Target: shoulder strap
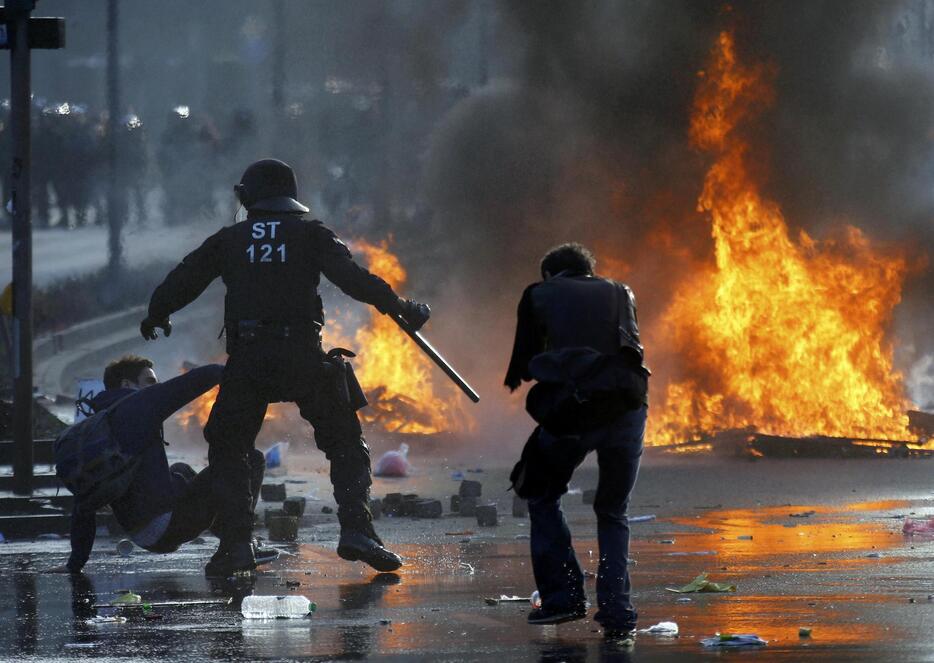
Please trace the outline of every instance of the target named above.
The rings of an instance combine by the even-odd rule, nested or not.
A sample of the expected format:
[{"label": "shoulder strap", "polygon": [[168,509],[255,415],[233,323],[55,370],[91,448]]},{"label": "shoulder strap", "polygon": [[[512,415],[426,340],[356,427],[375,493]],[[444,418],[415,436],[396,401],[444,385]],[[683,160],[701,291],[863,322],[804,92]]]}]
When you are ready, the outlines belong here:
[{"label": "shoulder strap", "polygon": [[640,341],[634,297],[630,288],[622,283],[614,281],[617,291],[618,313],[618,325],[620,341],[620,347],[629,347],[638,352],[641,358],[643,354],[643,348]]}]

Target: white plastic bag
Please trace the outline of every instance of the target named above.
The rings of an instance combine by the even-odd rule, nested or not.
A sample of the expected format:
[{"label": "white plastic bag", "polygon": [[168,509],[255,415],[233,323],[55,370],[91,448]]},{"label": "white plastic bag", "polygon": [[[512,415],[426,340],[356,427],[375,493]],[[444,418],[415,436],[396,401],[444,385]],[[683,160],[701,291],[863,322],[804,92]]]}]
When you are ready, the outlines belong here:
[{"label": "white plastic bag", "polygon": [[398,450],[391,450],[384,453],[377,462],[374,474],[378,477],[406,477],[412,468],[407,459],[407,453],[410,447],[405,443],[401,443]]}]

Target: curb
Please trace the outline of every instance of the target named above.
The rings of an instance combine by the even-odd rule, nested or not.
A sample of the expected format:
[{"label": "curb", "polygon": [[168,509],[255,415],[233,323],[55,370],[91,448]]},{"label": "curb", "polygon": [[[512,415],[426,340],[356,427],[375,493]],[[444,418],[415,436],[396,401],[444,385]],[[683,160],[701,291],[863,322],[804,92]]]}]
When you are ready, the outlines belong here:
[{"label": "curb", "polygon": [[[139,345],[141,341],[138,328],[139,322],[146,316],[147,306],[139,306],[80,323],[70,328],[38,338],[34,346],[34,381],[40,391],[52,395],[63,394],[73,396],[75,387],[72,378],[79,367],[88,363],[102,363],[116,354],[124,353]],[[193,323],[218,316],[213,306],[202,306],[174,314],[173,318],[176,323]]]}]

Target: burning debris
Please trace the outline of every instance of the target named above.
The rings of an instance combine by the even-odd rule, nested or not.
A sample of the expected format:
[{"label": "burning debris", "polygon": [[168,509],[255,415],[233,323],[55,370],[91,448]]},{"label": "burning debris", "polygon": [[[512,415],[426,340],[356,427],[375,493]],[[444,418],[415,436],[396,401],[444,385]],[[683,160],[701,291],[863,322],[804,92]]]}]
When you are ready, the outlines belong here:
[{"label": "burning debris", "polygon": [[[347,310],[339,310],[335,320],[329,321],[325,329],[325,347],[342,346],[363,349],[354,361],[354,368],[370,405],[359,412],[363,423],[387,432],[422,435],[453,431],[470,431],[474,423],[465,409],[457,389],[440,379],[430,359],[415,346],[389,317],[368,309],[364,323],[357,325]],[[394,289],[399,289],[408,277],[397,256],[391,252],[387,240],[376,245],[363,240],[356,240],[352,247],[363,255],[370,270],[383,276]],[[182,427],[199,432],[206,423],[219,391],[215,387],[181,411],[177,418]],[[267,428],[271,421],[278,437],[288,437],[296,425],[302,425],[296,411],[286,405],[270,404],[264,422]]]},{"label": "burning debris", "polygon": [[[690,130],[692,145],[714,156],[697,207],[710,218],[716,263],[683,283],[662,319],[668,338],[655,338],[654,345],[669,344],[685,361],[681,375],[673,377],[649,421],[648,444],[699,442],[719,432],[750,427],[780,436],[830,436],[888,441],[911,439],[901,376],[893,369],[892,350],[885,333],[909,266],[903,256],[882,254],[857,228],[847,227],[838,239],[819,241],[802,231],[794,238],[777,204],[760,194],[750,144],[743,134],[744,126],[773,102],[772,67],[739,63],[731,32],[720,33],[708,68],[700,73]],[[758,436],[759,444],[777,441],[778,437]]]},{"label": "burning debris", "polygon": [[[360,412],[363,422],[377,425],[387,431],[429,434],[453,430],[469,430],[473,423],[464,409],[458,392],[445,382],[435,382],[436,370],[429,359],[412,343],[390,318],[370,310],[368,323],[358,328],[354,335],[353,346],[366,349],[355,362],[355,369],[371,406]],[[363,255],[370,271],[380,274],[395,290],[401,290],[408,276],[398,257],[390,251],[388,240],[375,245],[362,239],[352,242],[352,248]]]}]

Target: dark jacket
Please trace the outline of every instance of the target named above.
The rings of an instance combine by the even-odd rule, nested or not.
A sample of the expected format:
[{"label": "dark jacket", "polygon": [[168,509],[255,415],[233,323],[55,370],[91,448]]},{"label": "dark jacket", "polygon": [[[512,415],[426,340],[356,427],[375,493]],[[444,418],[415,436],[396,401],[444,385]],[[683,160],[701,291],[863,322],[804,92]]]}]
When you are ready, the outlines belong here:
[{"label": "dark jacket", "polygon": [[386,282],[355,263],[348,249],[334,233],[317,220],[306,220],[301,214],[251,214],[247,220],[222,228],[183,260],[154,291],[149,306],[149,316],[155,319],[164,319],[196,299],[215,278],[221,277],[227,288],[225,303],[225,323],[229,332],[235,330],[237,321],[247,320],[294,325],[323,325],[324,318],[321,300],[317,292],[321,274],[354,299],[373,305],[382,312],[400,313],[397,296]]},{"label": "dark jacket", "polygon": [[504,384],[512,390],[517,389],[523,381],[533,380],[529,365],[534,356],[547,351],[558,351],[577,348],[588,348],[605,355],[631,354],[633,369],[642,367],[642,353],[636,317],[635,303],[630,291],[625,287],[632,310],[620,317],[620,285],[610,279],[579,273],[563,272],[558,275],[526,288],[518,305],[516,334],[512,353]]},{"label": "dark jacket", "polygon": [[[176,411],[219,383],[223,370],[222,365],[205,365],[168,381],[138,390],[120,388],[107,390],[97,395],[91,403],[96,412],[117,404],[111,414],[110,424],[112,433],[125,451],[143,456],[133,484],[124,496],[110,505],[118,523],[128,532],[138,529],[160,514],[172,511],[181,486],[170,475],[162,429],[163,422]],[[67,566],[73,573],[81,570],[90,555],[96,532],[95,514],[79,515],[77,502],[72,514],[71,529],[71,554]]]}]

